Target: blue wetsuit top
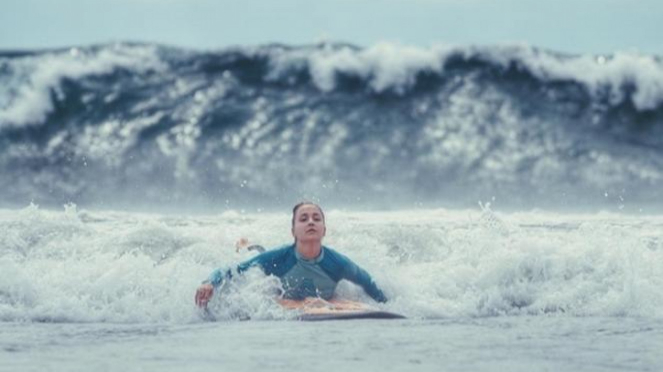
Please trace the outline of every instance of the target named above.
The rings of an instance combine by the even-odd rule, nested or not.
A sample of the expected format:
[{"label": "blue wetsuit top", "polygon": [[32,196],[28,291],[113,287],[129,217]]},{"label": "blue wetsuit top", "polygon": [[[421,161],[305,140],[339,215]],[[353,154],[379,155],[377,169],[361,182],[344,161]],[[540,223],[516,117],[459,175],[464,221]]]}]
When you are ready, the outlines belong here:
[{"label": "blue wetsuit top", "polygon": [[[347,257],[327,247],[323,246],[320,254],[317,258],[309,260],[302,257],[296,250],[294,243],[276,249],[265,252],[237,266],[236,272],[241,273],[255,266],[260,267],[266,275],[274,275],[281,279],[284,290],[283,298],[301,300],[307,297],[320,297],[327,300],[332,298],[337,285],[340,280],[345,279],[362,287],[365,292],[375,300],[379,302],[384,302],[388,300],[366,271],[354,263]],[[206,282],[218,287],[226,280],[231,279],[234,271],[230,269],[225,270],[217,269],[211,274]]]}]

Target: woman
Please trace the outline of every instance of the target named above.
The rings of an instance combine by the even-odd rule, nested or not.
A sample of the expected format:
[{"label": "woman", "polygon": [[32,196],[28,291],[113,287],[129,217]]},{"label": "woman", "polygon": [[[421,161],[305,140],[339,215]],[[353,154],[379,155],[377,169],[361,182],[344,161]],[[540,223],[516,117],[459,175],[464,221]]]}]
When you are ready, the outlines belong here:
[{"label": "woman", "polygon": [[[280,248],[262,253],[254,258],[239,265],[236,272],[241,273],[255,266],[261,268],[265,274],[279,277],[284,288],[283,299],[303,300],[309,297],[319,297],[326,300],[332,299],[338,282],[344,278],[362,287],[366,293],[378,302],[387,302],[386,298],[367,272],[352,262],[349,258],[321,244],[326,232],[324,213],[318,205],[310,202],[303,202],[293,207],[292,226],[292,234],[295,239],[294,243]],[[232,278],[234,271],[217,269],[210,276],[198,289],[195,298],[196,304],[201,307],[205,307],[215,291],[224,281]]]}]

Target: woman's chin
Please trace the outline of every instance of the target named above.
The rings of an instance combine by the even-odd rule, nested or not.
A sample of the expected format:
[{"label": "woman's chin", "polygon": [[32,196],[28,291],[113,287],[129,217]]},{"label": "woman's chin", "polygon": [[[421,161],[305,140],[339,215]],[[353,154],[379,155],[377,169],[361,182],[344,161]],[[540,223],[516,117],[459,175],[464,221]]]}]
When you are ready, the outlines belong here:
[{"label": "woman's chin", "polygon": [[303,243],[307,243],[320,242],[322,239],[323,238],[317,235],[305,235],[297,240]]}]

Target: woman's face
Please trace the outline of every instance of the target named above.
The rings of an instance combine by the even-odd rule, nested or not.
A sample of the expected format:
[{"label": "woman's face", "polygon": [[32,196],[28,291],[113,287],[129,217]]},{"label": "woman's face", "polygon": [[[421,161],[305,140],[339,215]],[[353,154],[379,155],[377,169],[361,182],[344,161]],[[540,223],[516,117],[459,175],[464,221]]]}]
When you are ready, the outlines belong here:
[{"label": "woman's face", "polygon": [[311,204],[304,204],[297,209],[292,230],[293,237],[300,242],[321,241],[325,235],[326,229],[323,215],[318,206]]}]

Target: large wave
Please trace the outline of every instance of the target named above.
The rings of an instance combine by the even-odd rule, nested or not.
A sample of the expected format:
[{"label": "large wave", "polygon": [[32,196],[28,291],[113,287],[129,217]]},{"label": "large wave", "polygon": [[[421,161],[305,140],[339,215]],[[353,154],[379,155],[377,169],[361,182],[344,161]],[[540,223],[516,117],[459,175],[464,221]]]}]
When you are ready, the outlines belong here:
[{"label": "large wave", "polygon": [[574,206],[584,204],[619,206],[660,204],[658,193],[663,175],[663,65],[658,57],[633,54],[598,55],[565,55],[528,47],[434,47],[426,49],[383,43],[365,49],[339,43],[299,47],[279,45],[234,48],[212,52],[139,44],[117,44],[44,51],[0,52],[0,194],[4,203],[24,204],[31,200],[45,205],[72,202],[99,205],[237,205],[251,203],[261,206],[291,204],[293,199],[304,197],[344,203],[465,205],[493,197],[513,206]]}]

